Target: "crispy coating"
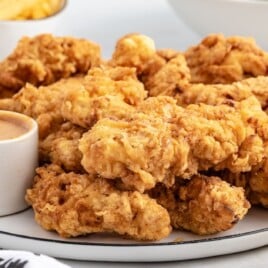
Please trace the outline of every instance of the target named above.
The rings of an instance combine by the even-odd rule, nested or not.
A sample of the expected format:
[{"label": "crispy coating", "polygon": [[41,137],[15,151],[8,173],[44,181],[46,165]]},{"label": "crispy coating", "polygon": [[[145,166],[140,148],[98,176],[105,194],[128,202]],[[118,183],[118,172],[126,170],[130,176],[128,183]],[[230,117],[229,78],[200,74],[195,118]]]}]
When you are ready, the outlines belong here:
[{"label": "crispy coating", "polygon": [[168,210],[171,219],[172,227],[182,229],[201,235],[207,235],[212,234],[230,229],[235,224],[245,216],[250,206],[249,202],[246,199],[243,188],[231,186],[217,177],[208,177],[199,175],[195,175],[189,180],[178,180],[174,186],[170,188],[160,185],[150,191],[150,195],[157,200],[157,202]]},{"label": "crispy coating", "polygon": [[241,80],[250,77],[254,77],[262,75],[267,75],[268,71],[268,54],[258,47],[253,39],[249,38],[235,36],[231,37],[225,37],[220,34],[213,34],[204,38],[199,44],[188,49],[185,53],[186,59],[191,72],[191,82],[196,83],[214,84],[219,83],[226,84]]},{"label": "crispy coating", "polygon": [[32,37],[34,38],[25,37],[21,39],[13,53],[2,62],[0,64],[0,90],[3,89],[9,90],[14,93],[16,92],[28,82],[36,86],[47,85],[55,82],[60,79],[69,77],[78,74],[85,74],[93,66],[100,65],[100,49],[99,45],[87,40],[68,37],[55,37],[49,34],[45,34]]},{"label": "crispy coating", "polygon": [[184,84],[184,86],[180,88],[180,92],[175,95],[179,105],[185,106],[191,104],[196,103],[194,104],[203,103],[213,105],[226,104],[233,105],[233,101],[241,101],[246,99],[251,96],[255,96],[260,102],[263,110],[266,110],[268,106],[268,77],[262,76],[254,78],[248,78],[241,81],[236,82],[229,84],[204,84],[200,83],[192,84]]},{"label": "crispy coating", "polygon": [[131,33],[133,34],[128,34],[122,37],[117,41],[116,46],[111,59],[110,64],[114,66],[118,66],[135,67],[137,70],[137,74],[144,72],[151,60],[154,56],[156,52],[154,41],[148,36],[136,33]]},{"label": "crispy coating", "polygon": [[156,72],[153,74],[149,75],[145,81],[145,86],[148,91],[150,96],[157,96],[161,95],[174,96],[181,91],[181,88],[186,86],[190,80],[190,72],[183,54],[178,54],[172,58]]},{"label": "crispy coating", "polygon": [[35,212],[35,219],[42,227],[48,230],[56,230],[61,236],[68,237],[72,237],[94,233],[105,232],[114,232],[138,240],[158,240],[167,236],[171,231],[169,215],[165,209],[147,195],[136,192],[120,191],[107,181],[101,178],[95,178],[91,175],[71,173],[65,173],[56,165],[37,168],[37,175],[33,187],[27,190],[26,199],[32,205]]},{"label": "crispy coating", "polygon": [[154,42],[151,38],[145,35],[137,34],[128,34],[118,40],[112,57],[108,64],[112,66],[120,66],[135,67],[138,77],[144,84],[145,88],[149,91],[149,95],[153,96],[162,95],[169,95],[171,96],[179,85],[184,82],[190,80],[190,73],[184,55],[178,51],[171,49],[156,50]]},{"label": "crispy coating", "polygon": [[138,80],[136,75],[135,68],[123,67],[115,67],[104,66],[97,68],[92,68],[88,73],[84,81],[84,85],[86,89],[89,93],[91,97],[97,96],[110,95],[117,95],[121,97],[126,103],[134,105],[142,101],[147,97],[147,93],[144,89],[144,85]]},{"label": "crispy coating", "polygon": [[63,118],[61,114],[61,107],[64,97],[64,92],[70,90],[75,90],[80,88],[83,78],[81,77],[70,77],[72,78],[63,79],[53,84],[48,86],[44,86],[36,87],[30,84],[26,84],[23,88],[10,99],[6,99],[0,100],[0,108],[14,111],[22,113],[32,117],[38,122],[39,130],[39,135],[40,139],[44,138],[51,132],[55,129],[63,122]]},{"label": "crispy coating", "polygon": [[263,110],[267,110],[268,106],[268,77],[266,76],[257,76],[259,77],[246,79],[240,82],[243,87],[248,87],[254,95],[259,101],[260,102],[263,109]]},{"label": "crispy coating", "polygon": [[119,118],[124,117],[126,113],[130,113],[134,111],[134,106],[144,100],[147,94],[142,83],[137,80],[135,70],[134,68],[122,67],[116,67],[114,68],[92,68],[84,79],[83,86],[78,89],[70,90],[66,91],[64,96],[64,100],[61,111],[63,117],[80,126],[89,128],[98,120],[105,117],[112,117]]},{"label": "crispy coating", "polygon": [[69,122],[65,122],[55,131],[50,133],[49,135],[39,142],[39,161],[42,163],[52,163],[61,166],[64,170],[69,171],[75,171],[79,172],[83,171],[81,164],[82,155],[78,148],[78,144],[79,140],[82,136],[82,135],[86,130]]},{"label": "crispy coating", "polygon": [[[250,171],[252,167],[261,162],[264,156],[263,140],[267,137],[265,130],[268,125],[268,117],[261,109],[259,103],[254,97],[236,104],[236,108],[223,105],[216,106],[204,105],[191,105],[185,108],[176,106],[168,97],[149,98],[147,114],[143,112],[127,115],[122,119],[106,118],[98,121],[80,140],[79,148],[83,155],[82,164],[86,171],[111,179],[121,178],[122,182],[128,187],[136,189],[142,192],[147,189],[153,188],[157,182],[162,182],[168,185],[172,185],[175,176],[188,177],[200,171],[212,168],[219,170],[227,169],[233,172],[241,172]],[[145,100],[143,107],[147,107]],[[167,100],[167,105],[162,104]],[[252,111],[248,111],[250,106]],[[261,128],[261,124],[266,126]]]},{"label": "crispy coating", "polygon": [[225,180],[233,185],[245,188],[246,195],[248,199],[252,205],[260,205],[264,207],[268,208],[268,150],[268,145],[267,140],[264,145],[265,155],[262,162],[257,165],[253,167],[252,171],[243,173],[233,173],[225,170],[217,174]]},{"label": "crispy coating", "polygon": [[119,119],[125,117],[126,113],[131,113],[135,111],[135,108],[123,101],[119,96],[115,95],[107,95],[95,97],[90,97],[87,90],[81,88],[78,92],[77,90],[70,91],[66,94],[61,110],[62,115],[65,119],[69,120],[73,123],[85,128],[90,128],[99,120],[106,117],[110,118],[110,117]]},{"label": "crispy coating", "polygon": [[157,181],[161,181],[165,179],[169,180],[168,174],[172,164],[175,159],[175,148],[183,151],[183,147],[179,148],[179,144],[172,138],[170,126],[160,118],[151,117],[144,114],[135,114],[125,120],[121,120],[109,118],[102,119],[97,122],[90,131],[84,134],[79,143],[79,148],[83,155],[82,164],[86,171],[93,174],[98,174],[109,179],[115,179],[120,178],[125,185],[131,189],[137,189],[142,192],[153,187]]}]

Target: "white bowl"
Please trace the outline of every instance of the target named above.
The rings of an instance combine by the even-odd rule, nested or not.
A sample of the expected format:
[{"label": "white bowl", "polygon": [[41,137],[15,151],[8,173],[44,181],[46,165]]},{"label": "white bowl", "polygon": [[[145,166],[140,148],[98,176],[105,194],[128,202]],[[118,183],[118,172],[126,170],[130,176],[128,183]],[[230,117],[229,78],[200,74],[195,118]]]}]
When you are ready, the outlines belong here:
[{"label": "white bowl", "polygon": [[234,35],[238,35],[252,37],[256,40],[257,44],[264,49],[268,49],[268,1],[260,0],[168,0],[171,6],[177,14],[183,21],[203,38],[205,36],[212,33],[222,33],[227,36]]},{"label": "white bowl", "polygon": [[31,37],[39,34],[48,33],[55,34],[62,22],[62,17],[66,10],[67,0],[62,2],[62,8],[56,13],[48,17],[42,19],[22,20],[0,20],[0,34],[1,38],[0,47],[0,60],[2,60],[6,57],[13,51],[16,46],[18,41],[24,36],[28,36]]},{"label": "white bowl", "polygon": [[29,206],[25,201],[25,195],[26,191],[32,184],[36,169],[38,165],[38,126],[35,120],[25,115],[9,111],[0,110],[0,191],[0,216],[12,214],[23,210]]}]

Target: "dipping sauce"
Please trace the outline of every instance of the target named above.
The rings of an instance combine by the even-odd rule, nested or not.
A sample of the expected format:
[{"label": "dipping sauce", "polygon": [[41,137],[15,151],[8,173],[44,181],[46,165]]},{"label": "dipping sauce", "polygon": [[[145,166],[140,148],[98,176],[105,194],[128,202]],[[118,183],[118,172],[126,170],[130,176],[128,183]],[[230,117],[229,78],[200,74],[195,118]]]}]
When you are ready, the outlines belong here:
[{"label": "dipping sauce", "polygon": [[30,120],[28,120],[22,116],[11,113],[13,114],[4,111],[0,111],[0,141],[3,140],[7,140],[16,138],[26,133],[31,129],[32,125]]}]

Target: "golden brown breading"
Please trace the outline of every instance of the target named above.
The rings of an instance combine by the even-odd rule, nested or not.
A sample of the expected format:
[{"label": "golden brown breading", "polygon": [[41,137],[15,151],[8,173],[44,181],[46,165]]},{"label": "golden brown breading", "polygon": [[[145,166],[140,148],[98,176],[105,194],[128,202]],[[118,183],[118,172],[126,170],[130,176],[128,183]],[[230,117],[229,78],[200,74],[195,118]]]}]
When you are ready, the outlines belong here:
[{"label": "golden brown breading", "polygon": [[268,77],[262,76],[254,78],[250,78],[230,84],[203,84],[199,83],[195,84],[184,84],[184,86],[180,88],[180,92],[176,94],[175,98],[177,99],[179,105],[185,106],[191,104],[196,103],[194,104],[203,103],[213,105],[226,104],[233,105],[233,101],[241,101],[246,99],[254,95],[260,102],[263,109],[266,110],[268,106]]},{"label": "golden brown breading", "polygon": [[113,53],[112,58],[109,64],[113,66],[117,66],[136,67],[138,75],[142,73],[147,67],[151,60],[154,56],[156,52],[154,41],[149,37],[141,34],[135,33],[131,33],[133,34],[128,34],[122,37],[117,41],[115,49]]},{"label": "golden brown breading", "polygon": [[[83,155],[82,164],[86,171],[111,179],[116,179],[120,178],[127,187],[137,189],[142,192],[147,189],[153,188],[158,181],[169,185],[173,184],[175,176],[188,177],[200,171],[212,168],[219,170],[228,169],[233,172],[241,172],[250,171],[252,167],[261,162],[264,156],[263,140],[268,138],[265,130],[268,125],[268,116],[262,111],[258,101],[253,97],[237,104],[233,107],[222,105],[217,106],[203,105],[191,105],[185,108],[175,107],[168,97],[155,97],[155,99],[149,97],[147,114],[141,112],[130,114],[121,119],[108,118],[100,120],[80,140],[79,148]],[[146,107],[147,100],[141,106]]]},{"label": "golden brown breading", "polygon": [[61,114],[61,107],[64,97],[64,92],[70,90],[75,90],[80,88],[83,78],[81,77],[70,77],[72,78],[63,79],[51,85],[47,86],[42,86],[38,88],[30,84],[26,84],[21,90],[12,97],[12,99],[6,100],[7,99],[0,100],[0,108],[2,108],[22,113],[32,117],[37,120],[39,127],[39,136],[41,140],[45,137],[56,128],[63,122],[63,118]]},{"label": "golden brown breading", "polygon": [[254,77],[262,75],[267,75],[268,71],[268,54],[258,47],[253,39],[238,36],[230,37],[225,37],[220,34],[213,34],[204,38],[199,44],[188,49],[185,53],[186,60],[191,71],[191,81],[194,83],[201,83],[210,84],[221,83],[226,84],[244,79],[250,77]]},{"label": "golden brown breading", "polygon": [[190,72],[187,66],[184,55],[178,51],[170,49],[155,50],[155,45],[153,40],[147,36],[139,34],[129,34],[124,36],[117,41],[116,47],[112,57],[108,64],[112,66],[120,66],[135,67],[139,79],[144,83],[145,87],[149,92],[149,95],[153,96],[162,95],[171,95],[174,93],[181,83],[190,80]]},{"label": "golden brown breading", "polygon": [[268,106],[268,77],[266,76],[257,76],[259,77],[246,79],[240,82],[243,87],[249,87],[255,97],[259,100],[263,109],[263,110],[267,110]]},{"label": "golden brown breading", "polygon": [[251,204],[256,205],[260,205],[264,207],[268,208],[268,142],[266,141],[264,145],[265,155],[262,161],[258,165],[254,166],[250,172],[240,173],[233,173],[226,170],[222,171],[223,172],[218,173],[219,176],[233,185],[245,188],[246,195]]},{"label": "golden brown breading", "polygon": [[78,39],[70,37],[55,37],[49,34],[43,34],[32,38],[26,37],[22,38],[19,42],[13,53],[2,62],[0,64],[0,88],[4,88],[13,92],[16,92],[28,82],[36,86],[51,84],[60,79],[69,77],[78,74],[86,74],[90,67],[95,66],[100,64],[100,47],[96,44],[90,41],[82,39]]},{"label": "golden brown breading", "polygon": [[191,134],[188,139],[194,157],[198,159],[199,170],[206,170],[212,167],[216,170],[221,170],[226,168],[233,172],[243,172],[251,170],[252,167],[261,162],[264,156],[264,142],[267,138],[266,130],[268,126],[268,117],[266,113],[262,111],[260,104],[255,97],[251,97],[243,101],[236,103],[233,108],[225,105],[213,106],[201,104],[199,105],[189,105],[186,109],[187,113],[185,117],[179,118],[179,132],[181,132],[180,128],[185,129]]},{"label": "golden brown breading", "polygon": [[187,230],[200,235],[206,235],[224,231],[229,229],[246,215],[250,206],[249,202],[245,198],[244,190],[241,188],[232,186],[217,177],[208,177],[199,175],[195,175],[189,180],[178,180],[172,188],[167,188],[163,185],[159,185],[150,191],[150,195],[157,200],[157,202],[168,210],[171,219],[172,227]]},{"label": "golden brown breading", "polygon": [[245,79],[240,82],[236,82],[231,84],[203,84],[199,83],[186,85],[180,88],[180,92],[175,95],[175,97],[179,105],[184,106],[191,104],[197,104],[201,103],[211,105],[215,105],[226,104],[232,106],[234,101],[240,101],[244,100],[253,95],[251,87],[242,83],[248,79]]},{"label": "golden brown breading", "polygon": [[107,95],[95,97],[90,97],[87,90],[82,88],[78,90],[71,90],[66,93],[63,104],[61,108],[61,112],[63,117],[73,123],[85,128],[90,128],[99,120],[106,117],[119,119],[125,117],[126,113],[131,113],[135,111],[135,108],[123,101],[121,97],[117,95]]},{"label": "golden brown breading", "polygon": [[188,84],[190,80],[190,72],[183,54],[178,54],[170,60],[164,65],[155,73],[148,76],[144,82],[145,86],[148,91],[150,96],[160,96],[158,95],[174,96],[181,91],[181,88]]},{"label": "golden brown breading", "polygon": [[102,68],[92,68],[84,80],[83,85],[79,89],[69,90],[64,94],[64,100],[61,111],[64,118],[70,120],[70,121],[83,127],[89,128],[98,120],[105,117],[112,117],[119,118],[124,117],[126,113],[130,113],[134,111],[134,107],[130,105],[136,105],[144,100],[147,94],[142,83],[137,80],[134,68],[122,67],[116,67],[114,68],[108,67]]},{"label": "golden brown breading", "polygon": [[83,83],[85,88],[88,92],[91,97],[107,95],[117,95],[121,97],[126,103],[130,104],[135,105],[142,101],[147,97],[147,93],[144,89],[144,85],[138,80],[136,75],[135,68],[123,67],[115,67],[104,66],[100,67],[97,67],[90,70],[85,78]]},{"label": "golden brown breading", "polygon": [[82,155],[78,148],[78,144],[79,140],[82,136],[82,135],[86,130],[78,126],[74,125],[69,122],[65,122],[58,129],[51,133],[44,139],[39,141],[39,159],[41,163],[52,163],[61,166],[64,170],[69,171],[76,171],[81,172],[83,169],[81,163]]},{"label": "golden brown breading", "polygon": [[55,165],[44,167],[37,168],[37,175],[33,187],[27,190],[26,199],[33,206],[36,221],[44,228],[48,230],[56,230],[61,236],[68,237],[73,237],[92,233],[105,232],[114,232],[138,240],[158,240],[167,236],[171,231],[169,215],[165,209],[147,195],[136,192],[120,191],[107,181],[99,177],[95,178],[91,175],[71,173],[63,173],[62,169]]},{"label": "golden brown breading", "polygon": [[134,114],[133,116],[129,115],[125,120],[121,120],[109,118],[101,119],[80,139],[79,148],[83,155],[82,161],[82,165],[86,171],[92,174],[98,174],[109,179],[116,179],[120,178],[125,185],[130,189],[138,189],[141,193],[146,189],[153,188],[157,181],[169,180],[168,174],[172,164],[175,159],[175,147],[179,151],[184,150],[184,146],[180,148],[178,143],[172,138],[170,126],[160,118],[151,117],[144,114]]}]

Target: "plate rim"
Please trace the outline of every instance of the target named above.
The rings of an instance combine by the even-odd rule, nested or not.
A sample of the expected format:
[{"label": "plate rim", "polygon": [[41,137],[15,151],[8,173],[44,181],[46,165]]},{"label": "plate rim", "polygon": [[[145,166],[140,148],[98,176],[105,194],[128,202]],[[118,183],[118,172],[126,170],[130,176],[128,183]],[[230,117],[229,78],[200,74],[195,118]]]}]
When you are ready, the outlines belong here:
[{"label": "plate rim", "polygon": [[20,234],[0,230],[0,234],[5,235],[16,237],[23,239],[28,239],[61,244],[79,245],[88,246],[111,247],[140,247],[163,246],[170,246],[201,243],[213,242],[223,240],[232,239],[240,237],[249,236],[265,232],[268,232],[268,227],[263,228],[250,231],[233,234],[216,237],[205,238],[192,240],[182,241],[172,242],[174,241],[168,242],[140,242],[123,244],[115,243],[92,242],[82,241],[61,240],[49,238],[45,238],[39,237]]},{"label": "plate rim", "polygon": [[[0,228],[0,248],[19,250],[25,250],[64,259],[88,261],[115,262],[131,262],[135,263],[146,262],[151,262],[182,261],[224,255],[246,251],[268,245],[268,229],[267,222],[265,221],[260,225],[250,224],[250,228],[237,229],[236,232],[223,234],[221,236],[197,237],[193,237],[187,240],[176,241],[176,237],[181,237],[179,232],[173,234],[172,240],[167,241],[145,242],[133,241],[127,240],[123,242],[111,239],[105,240],[90,240],[85,236],[86,239],[78,240],[66,239],[51,235],[46,236],[45,233],[31,232],[26,226],[26,233],[22,227],[15,229],[6,227]],[[30,209],[21,213],[22,217],[19,226],[24,223],[27,224]],[[13,219],[11,214],[5,222],[13,221],[17,219],[15,214]],[[267,219],[267,215],[263,218],[261,213],[259,219]],[[261,209],[262,213],[265,211]]]}]

